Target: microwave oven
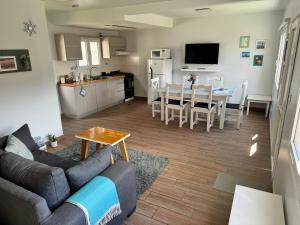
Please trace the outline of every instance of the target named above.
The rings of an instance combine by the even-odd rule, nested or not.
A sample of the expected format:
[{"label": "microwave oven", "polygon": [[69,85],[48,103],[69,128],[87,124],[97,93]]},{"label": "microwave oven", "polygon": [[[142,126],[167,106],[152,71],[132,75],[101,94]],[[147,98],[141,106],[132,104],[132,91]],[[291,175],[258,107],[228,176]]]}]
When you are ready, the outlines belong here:
[{"label": "microwave oven", "polygon": [[151,50],[151,58],[154,59],[167,59],[171,58],[171,54],[170,49],[155,49]]}]

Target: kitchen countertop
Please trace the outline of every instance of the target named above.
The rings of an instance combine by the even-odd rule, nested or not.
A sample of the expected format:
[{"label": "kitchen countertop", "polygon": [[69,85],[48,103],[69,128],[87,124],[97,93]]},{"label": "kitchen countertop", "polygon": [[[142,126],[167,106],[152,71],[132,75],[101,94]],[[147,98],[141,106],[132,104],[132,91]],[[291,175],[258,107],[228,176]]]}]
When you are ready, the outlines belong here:
[{"label": "kitchen countertop", "polygon": [[83,85],[91,85],[89,84],[99,83],[107,81],[114,80],[124,79],[125,76],[121,75],[117,75],[115,76],[110,76],[105,79],[97,80],[92,80],[79,82],[69,83],[62,84],[58,84],[59,86],[70,87],[75,87]]}]

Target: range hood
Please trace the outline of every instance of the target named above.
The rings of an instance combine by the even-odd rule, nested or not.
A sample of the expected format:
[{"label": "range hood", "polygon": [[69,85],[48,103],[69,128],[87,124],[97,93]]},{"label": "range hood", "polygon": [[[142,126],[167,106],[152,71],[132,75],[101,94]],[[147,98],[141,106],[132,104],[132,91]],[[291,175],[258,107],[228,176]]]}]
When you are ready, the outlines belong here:
[{"label": "range hood", "polygon": [[113,56],[121,56],[128,55],[131,53],[126,50],[126,39],[122,37],[114,36],[104,36],[106,37],[102,37],[101,43],[102,49],[102,57],[106,59],[108,59],[112,57]]}]

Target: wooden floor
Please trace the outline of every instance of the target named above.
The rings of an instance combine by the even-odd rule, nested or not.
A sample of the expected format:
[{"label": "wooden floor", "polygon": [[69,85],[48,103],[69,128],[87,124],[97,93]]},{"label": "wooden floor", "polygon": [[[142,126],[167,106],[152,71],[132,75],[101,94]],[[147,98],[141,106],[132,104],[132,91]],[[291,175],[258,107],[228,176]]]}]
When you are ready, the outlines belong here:
[{"label": "wooden floor", "polygon": [[[194,130],[190,130],[187,123],[180,129],[177,122],[171,122],[167,127],[157,116],[154,120],[151,116],[151,108],[142,100],[134,100],[81,120],[63,119],[63,127],[65,135],[60,141],[60,146],[58,150],[70,145],[75,141],[74,134],[80,130],[96,126],[101,126],[130,132],[131,136],[128,140],[128,148],[143,151],[168,157],[170,162],[167,167],[153,184],[150,189],[145,192],[138,201],[137,210],[124,224],[131,225],[222,225],[228,224],[233,195],[213,189],[213,185],[218,173],[224,173],[246,177],[269,184],[271,179],[270,164],[269,128],[268,122],[263,113],[252,112],[246,117],[241,130],[235,129],[234,124],[225,123],[225,130],[219,130],[216,125],[210,133],[206,133],[204,124],[197,125]],[[250,157],[250,150],[257,142],[257,147]],[[259,135],[256,139],[252,140],[255,135]]]}]

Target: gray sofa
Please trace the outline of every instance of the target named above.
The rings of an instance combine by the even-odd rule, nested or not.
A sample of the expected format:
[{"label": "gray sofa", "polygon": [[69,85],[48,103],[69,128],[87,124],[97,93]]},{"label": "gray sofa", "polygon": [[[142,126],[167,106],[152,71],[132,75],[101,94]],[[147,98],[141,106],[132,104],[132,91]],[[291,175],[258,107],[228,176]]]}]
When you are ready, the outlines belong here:
[{"label": "gray sofa", "polygon": [[[122,210],[122,214],[114,218],[108,225],[121,225],[128,216],[134,211],[136,204],[136,183],[134,166],[121,160],[112,165],[110,156],[112,148],[108,146],[90,156],[88,160],[79,162],[68,159],[61,158],[53,154],[34,149],[36,146],[30,141],[28,145],[25,140],[26,147],[30,146],[35,161],[25,159],[17,155],[0,150],[0,217],[1,225],[87,225],[83,212],[77,207],[64,201],[70,196],[97,175],[105,176],[113,180],[116,186]],[[5,149],[5,144],[6,136],[0,139],[0,149]],[[24,140],[24,136],[20,136],[20,140]],[[27,125],[27,132],[28,134],[29,129]]]}]

